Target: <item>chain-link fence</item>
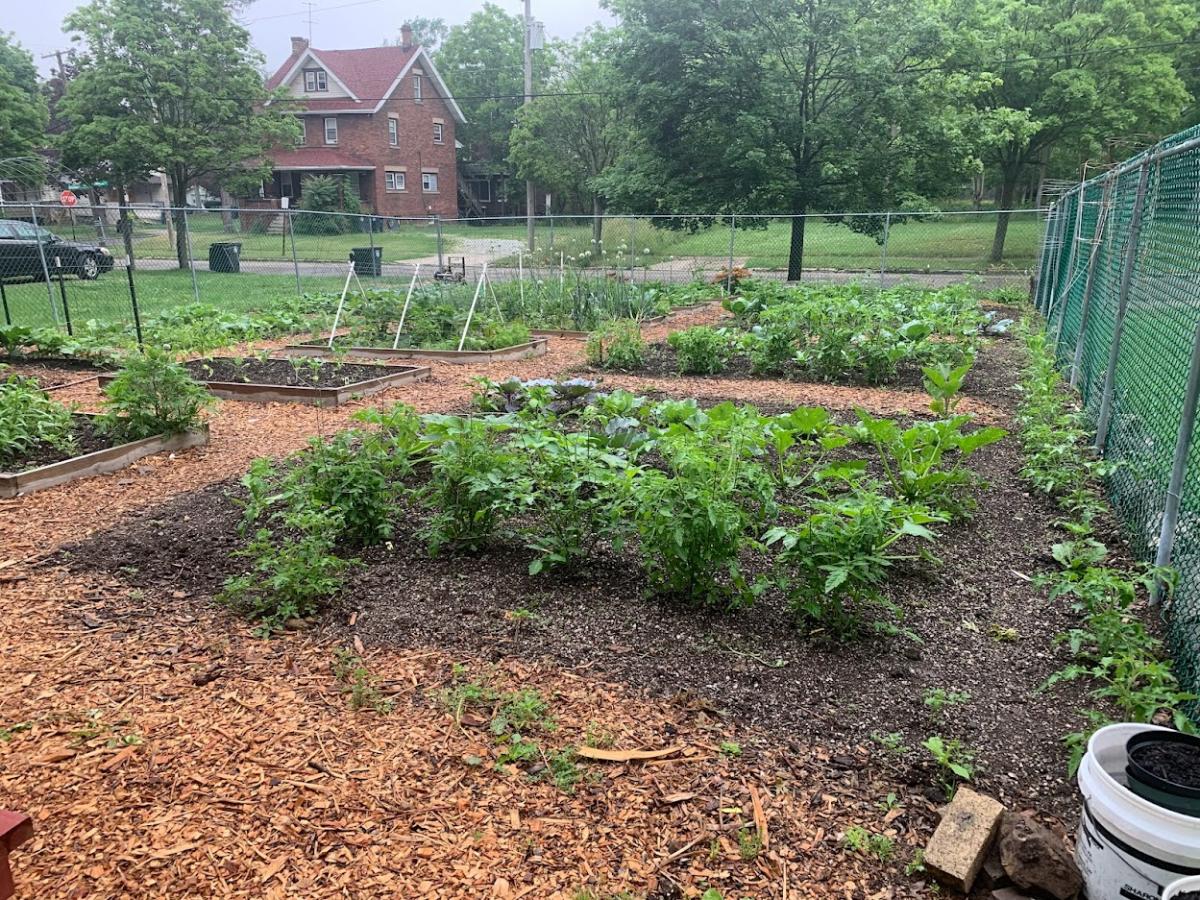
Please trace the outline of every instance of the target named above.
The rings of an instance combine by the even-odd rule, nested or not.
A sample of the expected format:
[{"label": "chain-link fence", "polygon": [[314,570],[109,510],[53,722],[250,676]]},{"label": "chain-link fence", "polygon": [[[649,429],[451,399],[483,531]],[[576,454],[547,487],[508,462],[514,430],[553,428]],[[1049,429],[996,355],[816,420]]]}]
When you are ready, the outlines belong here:
[{"label": "chain-link fence", "polygon": [[1086,414],[1097,430],[1096,448],[1120,466],[1108,479],[1109,495],[1129,531],[1134,551],[1145,560],[1171,561],[1181,573],[1180,586],[1166,618],[1169,641],[1183,686],[1200,693],[1200,453],[1200,444],[1190,438],[1197,379],[1189,376],[1200,320],[1200,127],[1179,134],[1072,190],[1051,208],[1042,247],[1036,299],[1057,342],[1058,357],[1081,392]]},{"label": "chain-link fence", "polygon": [[492,281],[522,279],[549,289],[585,282],[672,283],[714,279],[730,267],[746,267],[759,277],[892,283],[914,281],[937,286],[973,275],[989,286],[1026,285],[1035,264],[1043,217],[1034,209],[1011,212],[1003,253],[992,260],[998,213],[991,211],[814,215],[805,217],[699,216],[657,217],[543,217],[535,220],[532,250],[525,219],[418,220],[263,208],[179,209],[150,206],[65,208],[55,204],[27,205],[0,205],[0,279],[3,323],[131,338],[138,323],[203,314],[210,307],[232,316],[341,291],[351,260],[364,285],[404,291],[415,273],[429,283],[475,282],[486,263]]}]

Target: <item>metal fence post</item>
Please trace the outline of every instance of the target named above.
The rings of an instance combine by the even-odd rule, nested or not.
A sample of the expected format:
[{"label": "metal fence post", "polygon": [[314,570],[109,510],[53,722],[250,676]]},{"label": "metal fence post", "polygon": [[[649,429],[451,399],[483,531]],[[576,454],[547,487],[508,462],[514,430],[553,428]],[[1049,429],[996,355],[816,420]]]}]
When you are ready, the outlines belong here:
[{"label": "metal fence post", "polygon": [[1105,180],[1100,202],[1100,207],[1092,237],[1093,244],[1088,264],[1081,306],[1079,327],[1068,382],[1073,389],[1078,387],[1095,279],[1095,273],[1101,253],[1101,236],[1106,235],[1110,224],[1106,221],[1110,208],[1109,204],[1110,192],[1113,178],[1109,175]]},{"label": "metal fence post", "polygon": [[884,289],[884,279],[886,267],[890,226],[890,211],[885,214],[885,218],[882,243],[881,248],[880,275],[880,289]]},{"label": "metal fence post", "polygon": [[[370,271],[373,276],[376,272],[375,259],[374,222],[373,217],[367,217],[370,253],[371,267]],[[379,275],[382,275],[382,254],[381,254],[379,270]]]},{"label": "metal fence post", "polygon": [[[1200,386],[1200,324],[1195,331],[1186,391],[1174,454],[1173,463],[1165,499],[1163,519],[1155,562],[1156,567],[1164,567],[1170,564],[1180,508],[1188,455],[1191,445]],[[1159,602],[1162,584],[1156,580],[1150,599],[1152,604]]]},{"label": "metal fence post", "polygon": [[730,219],[729,249],[728,256],[726,286],[726,292],[728,296],[732,296],[732,284],[734,265],[735,244],[736,236],[736,215],[731,214]]},{"label": "metal fence post", "polygon": [[1118,297],[1118,307],[1113,328],[1113,334],[1102,391],[1095,443],[1095,451],[1103,456],[1107,441],[1107,433],[1110,421],[1116,369],[1119,357],[1133,271],[1137,255],[1138,245],[1146,198],[1150,167],[1150,161],[1148,157],[1141,165],[1138,186],[1131,218],[1123,264]]},{"label": "metal fence post", "polygon": [[59,323],[59,319],[55,302],[48,264],[46,259],[44,243],[37,232],[39,225],[35,206],[30,203],[31,220],[35,230],[35,237],[38,248],[40,261],[47,290],[47,294],[53,322],[56,328]]},{"label": "metal fence post", "polygon": [[187,209],[185,206],[182,211],[182,217],[184,229],[185,245],[187,252],[188,265],[191,276],[194,298],[197,303],[200,301],[196,271],[191,238],[189,220]]},{"label": "metal fence post", "polygon": [[139,350],[144,351],[144,346],[140,312],[136,293],[133,264],[127,262],[126,269],[135,327],[135,332]]},{"label": "metal fence post", "polygon": [[6,326],[11,326],[12,324],[11,314],[9,309],[7,297],[2,278],[0,278],[0,306],[2,306]]},{"label": "metal fence post", "polygon": [[73,329],[68,300],[63,268],[62,261],[60,256],[56,256],[54,260],[64,314],[66,328],[68,336],[73,336]]},{"label": "metal fence post", "polygon": [[291,248],[291,252],[293,263],[298,297],[303,294],[296,245],[294,230],[294,214],[290,209],[286,212],[285,223],[290,238]]}]

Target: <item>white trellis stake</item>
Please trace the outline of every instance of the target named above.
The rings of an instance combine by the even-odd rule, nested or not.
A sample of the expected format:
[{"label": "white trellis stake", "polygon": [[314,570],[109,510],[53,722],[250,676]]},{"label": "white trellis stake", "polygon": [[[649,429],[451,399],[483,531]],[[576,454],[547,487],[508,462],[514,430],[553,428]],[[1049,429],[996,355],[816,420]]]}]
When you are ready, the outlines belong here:
[{"label": "white trellis stake", "polygon": [[418,279],[420,267],[419,263],[415,265],[414,272],[407,293],[406,298],[399,321],[396,332],[393,349],[398,349],[401,335],[404,324]]}]

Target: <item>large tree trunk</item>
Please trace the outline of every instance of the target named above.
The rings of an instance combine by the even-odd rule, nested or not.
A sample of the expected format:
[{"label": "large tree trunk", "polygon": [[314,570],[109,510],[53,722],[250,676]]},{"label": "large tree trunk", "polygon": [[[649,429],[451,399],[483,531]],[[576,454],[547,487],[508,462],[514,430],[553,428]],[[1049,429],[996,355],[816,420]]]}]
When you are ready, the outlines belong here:
[{"label": "large tree trunk", "polygon": [[169,175],[171,201],[173,209],[171,213],[175,226],[175,245],[178,268],[184,270],[188,270],[190,256],[188,244],[188,235],[185,210],[186,205],[187,177],[181,167],[174,167]]},{"label": "large tree trunk", "polygon": [[807,202],[802,200],[794,204],[789,253],[787,281],[798,281],[802,279]]},{"label": "large tree trunk", "polygon": [[603,218],[605,207],[604,202],[600,196],[594,196],[592,204],[593,209],[592,214],[592,239],[597,255],[601,252],[602,248]]},{"label": "large tree trunk", "polygon": [[999,201],[999,208],[990,259],[991,263],[998,263],[1002,261],[1010,215],[1009,211],[1012,205],[1020,171],[1019,167],[1006,167],[1002,172],[1002,183]]}]

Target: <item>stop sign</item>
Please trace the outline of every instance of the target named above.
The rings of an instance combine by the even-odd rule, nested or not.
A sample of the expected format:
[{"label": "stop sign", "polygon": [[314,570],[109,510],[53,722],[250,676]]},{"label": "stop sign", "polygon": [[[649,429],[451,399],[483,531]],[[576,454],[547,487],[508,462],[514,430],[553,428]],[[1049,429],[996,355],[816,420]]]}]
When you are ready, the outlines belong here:
[{"label": "stop sign", "polygon": [[77,196],[70,190],[63,190],[60,195],[60,200],[61,204],[67,207],[73,207],[78,203]]}]

